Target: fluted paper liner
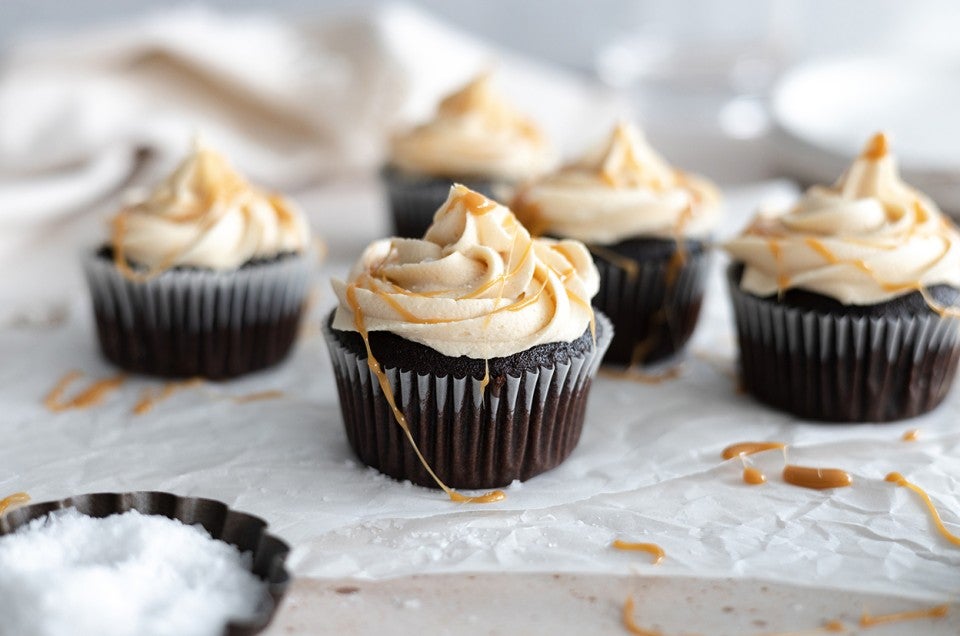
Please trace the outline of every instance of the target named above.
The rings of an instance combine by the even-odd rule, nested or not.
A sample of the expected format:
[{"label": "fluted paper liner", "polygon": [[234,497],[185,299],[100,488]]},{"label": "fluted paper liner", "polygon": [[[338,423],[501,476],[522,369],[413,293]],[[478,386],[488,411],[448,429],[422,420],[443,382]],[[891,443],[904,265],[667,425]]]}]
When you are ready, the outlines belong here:
[{"label": "fluted paper liner", "polygon": [[625,365],[630,363],[635,349],[639,343],[646,343],[649,348],[640,364],[650,364],[665,360],[683,349],[695,329],[702,304],[710,261],[709,253],[702,251],[688,253],[684,264],[676,268],[676,277],[671,286],[666,283],[671,269],[670,258],[635,262],[638,268],[635,276],[600,256],[594,255],[594,261],[600,273],[600,289],[594,300],[594,305],[610,317],[615,329],[613,340],[603,362],[608,364]]},{"label": "fluted paper liner", "polygon": [[133,281],[124,276],[110,259],[92,252],[84,259],[84,271],[91,292],[101,350],[109,360],[130,371],[165,376],[202,376],[214,379],[230,377],[272,365],[286,356],[295,340],[311,274],[312,254],[307,252],[224,272],[205,269],[181,268],[166,271],[146,281]]},{"label": "fluted paper liner", "polygon": [[285,561],[290,550],[287,544],[266,532],[267,524],[263,519],[230,509],[225,503],[210,499],[178,496],[163,492],[128,492],[87,494],[54,501],[33,504],[17,508],[0,517],[0,536],[12,533],[34,520],[60,509],[75,508],[78,512],[92,517],[101,518],[134,510],[146,515],[157,515],[177,520],[187,525],[199,524],[214,538],[235,546],[242,552],[251,552],[251,571],[267,584],[267,593],[257,611],[257,615],[250,621],[228,623],[223,632],[223,636],[252,636],[265,630],[273,618],[291,579],[285,568]]},{"label": "fluted paper liner", "polygon": [[389,167],[382,170],[382,177],[386,186],[395,236],[410,238],[421,238],[430,225],[436,212],[447,199],[451,186],[456,182],[461,183],[470,189],[493,198],[495,184],[492,180],[478,179],[459,179],[412,175],[408,175]]},{"label": "fluted paper liner", "polygon": [[[383,368],[401,410],[422,453],[439,478],[452,488],[483,489],[504,486],[515,480],[526,480],[560,464],[573,450],[580,438],[589,388],[613,333],[609,319],[597,312],[597,341],[590,351],[561,362],[526,370],[522,375],[492,377],[484,390],[479,379],[439,374],[420,374],[395,368]],[[340,344],[326,322],[324,331],[335,373],[346,433],[353,450],[364,463],[392,477],[430,487],[437,487],[417,458],[383,395],[378,379],[367,366],[366,356],[360,357]]]},{"label": "fluted paper liner", "polygon": [[952,385],[960,355],[960,319],[940,316],[932,312],[917,316],[884,318],[834,315],[791,307],[757,297],[741,290],[736,266],[731,266],[728,276],[739,339],[741,375],[745,389],[765,403],[807,419],[843,422],[881,422],[908,418],[927,412],[941,403]]}]

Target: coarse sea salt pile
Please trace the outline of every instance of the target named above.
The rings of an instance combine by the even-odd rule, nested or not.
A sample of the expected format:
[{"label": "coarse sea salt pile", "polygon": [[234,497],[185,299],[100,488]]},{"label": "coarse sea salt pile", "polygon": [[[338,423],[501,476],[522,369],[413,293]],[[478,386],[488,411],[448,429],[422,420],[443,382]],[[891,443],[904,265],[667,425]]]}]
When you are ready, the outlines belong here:
[{"label": "coarse sea salt pile", "polygon": [[34,521],[13,534],[0,538],[0,633],[4,636],[219,636],[228,621],[253,619],[265,596],[265,584],[249,571],[250,557],[225,542],[212,539],[206,531],[164,517],[130,512],[96,520],[69,508]]}]

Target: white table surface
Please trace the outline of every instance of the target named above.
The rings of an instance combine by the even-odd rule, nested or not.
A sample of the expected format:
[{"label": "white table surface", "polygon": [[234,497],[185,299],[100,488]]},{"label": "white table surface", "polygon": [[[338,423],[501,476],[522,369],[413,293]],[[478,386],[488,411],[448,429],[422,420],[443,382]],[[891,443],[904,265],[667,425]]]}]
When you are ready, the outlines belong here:
[{"label": "white table surface", "polygon": [[[116,372],[97,353],[88,303],[76,263],[77,245],[92,244],[103,229],[89,217],[70,222],[6,268],[0,291],[0,482],[0,494],[25,490],[37,501],[96,491],[162,490],[216,498],[268,520],[273,531],[295,547],[289,565],[300,581],[274,633],[317,633],[330,625],[296,623],[304,603],[335,609],[342,600],[308,577],[388,582],[416,575],[449,575],[454,583],[428,584],[454,595],[472,589],[481,603],[490,587],[471,588],[466,574],[570,574],[608,600],[583,609],[583,622],[544,617],[543,632],[580,634],[595,608],[597,633],[620,630],[612,591],[661,579],[668,590],[686,590],[681,580],[720,586],[720,592],[705,595],[692,622],[681,592],[663,599],[655,621],[669,630],[740,634],[748,626],[740,613],[723,611],[723,589],[736,590],[740,603],[798,609],[764,618],[772,628],[807,629],[832,618],[840,598],[858,615],[864,598],[894,597],[907,606],[952,601],[960,590],[960,551],[937,534],[915,495],[882,480],[895,469],[927,489],[953,531],[960,527],[960,391],[954,391],[939,411],[907,422],[882,425],[830,426],[803,423],[769,409],[736,392],[733,328],[717,260],[702,320],[679,379],[655,386],[601,377],[594,385],[581,444],[560,468],[508,490],[505,502],[486,506],[455,505],[435,491],[396,482],[360,465],[350,452],[342,429],[332,374],[318,323],[334,302],[326,278],[343,274],[364,244],[386,232],[380,192],[370,179],[323,185],[300,198],[331,250],[316,279],[319,296],[300,344],[286,365],[242,379],[182,391],[140,417],[131,413],[143,389],[161,385],[147,378],[132,378],[100,407],[57,414],[46,411],[41,398],[65,372],[76,368],[97,379]],[[777,476],[785,458],[776,450],[755,458],[771,479],[761,488],[742,484],[739,461],[721,461],[720,450],[732,442],[768,439],[789,443],[790,462],[847,469],[854,477],[854,487],[832,491],[805,490],[783,484]],[[760,201],[788,197],[788,185],[729,190],[729,235]],[[657,542],[668,557],[656,568],[642,555],[609,549],[613,538]],[[446,614],[422,600],[419,622],[397,624],[387,611],[380,626],[398,625],[394,633],[416,633],[415,624],[438,626]],[[515,578],[508,589],[529,590],[531,612],[558,590]],[[285,395],[275,400],[238,404],[227,398],[275,388]],[[914,427],[922,431],[917,442],[901,442],[901,433]],[[475,629],[459,625],[451,632],[496,633],[484,623]],[[762,583],[777,586],[775,602],[758,592]],[[946,624],[956,633],[956,610]]]}]

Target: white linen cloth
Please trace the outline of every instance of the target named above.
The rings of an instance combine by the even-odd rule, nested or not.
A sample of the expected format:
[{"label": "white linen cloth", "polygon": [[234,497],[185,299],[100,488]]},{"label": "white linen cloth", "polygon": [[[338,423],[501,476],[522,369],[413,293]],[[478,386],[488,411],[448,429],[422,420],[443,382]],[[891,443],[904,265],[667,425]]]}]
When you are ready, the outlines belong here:
[{"label": "white linen cloth", "polygon": [[187,150],[191,137],[200,130],[252,179],[280,188],[292,188],[328,176],[378,165],[390,131],[400,123],[427,116],[439,96],[488,66],[499,69],[505,93],[557,134],[574,122],[609,124],[612,111],[596,107],[604,102],[585,89],[583,81],[492,50],[490,46],[402,4],[375,11],[299,22],[268,15],[224,15],[200,8],[181,9],[82,33],[27,41],[12,50],[0,75],[0,221],[4,228],[35,223],[85,206],[113,192],[132,176],[138,158],[146,150],[165,167]]}]

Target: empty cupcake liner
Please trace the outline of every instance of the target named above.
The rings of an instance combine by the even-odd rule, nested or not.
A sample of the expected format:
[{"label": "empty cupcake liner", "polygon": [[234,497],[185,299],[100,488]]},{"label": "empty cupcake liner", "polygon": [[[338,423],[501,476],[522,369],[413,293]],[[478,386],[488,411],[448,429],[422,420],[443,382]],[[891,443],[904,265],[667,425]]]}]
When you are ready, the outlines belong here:
[{"label": "empty cupcake liner", "polygon": [[932,312],[918,316],[888,318],[844,316],[786,306],[754,296],[740,289],[738,271],[731,265],[728,276],[739,339],[741,376],[745,389],[765,403],[807,419],[841,422],[884,422],[916,416],[933,409],[943,400],[952,385],[960,355],[960,319],[942,317]]},{"label": "empty cupcake liner", "polygon": [[307,295],[313,260],[310,251],[226,272],[202,269],[173,269],[141,283],[124,277],[110,259],[92,252],[84,260],[84,271],[92,296],[101,349],[107,358],[122,367],[136,372],[166,376],[202,376],[215,379],[233,376],[275,364],[288,353],[296,337],[303,305]]},{"label": "empty cupcake liner", "polygon": [[[589,388],[613,333],[609,319],[597,312],[597,341],[590,351],[569,360],[528,370],[519,376],[493,376],[485,389],[479,379],[439,374],[420,374],[395,368],[383,368],[400,408],[422,453],[439,478],[453,488],[482,489],[507,485],[516,480],[526,480],[559,465],[573,450],[580,438]],[[394,478],[429,487],[437,487],[419,461],[391,411],[377,378],[368,367],[366,360],[342,346],[325,323],[324,331],[334,368],[348,441],[359,458],[366,464]]]},{"label": "empty cupcake liner", "polygon": [[205,498],[183,497],[163,492],[128,492],[87,494],[54,501],[33,504],[14,509],[0,516],[0,536],[15,532],[33,520],[60,509],[73,508],[85,515],[100,518],[133,510],[150,515],[158,515],[177,520],[187,525],[200,525],[214,538],[233,545],[243,552],[251,552],[252,572],[267,584],[267,595],[258,609],[257,616],[251,621],[229,623],[224,630],[224,636],[251,636],[263,632],[272,620],[290,582],[290,576],[285,568],[285,562],[290,549],[286,543],[266,532],[267,524],[262,518],[233,510],[222,502]]},{"label": "empty cupcake liner", "polygon": [[667,282],[672,266],[669,258],[637,262],[637,272],[629,272],[595,254],[594,261],[600,273],[600,289],[592,304],[609,316],[615,328],[613,340],[604,359],[605,364],[625,365],[630,363],[639,344],[646,352],[639,364],[646,365],[663,361],[682,350],[695,329],[702,304],[710,262],[710,254],[706,250],[688,253],[685,263],[678,267],[672,285]]},{"label": "empty cupcake liner", "polygon": [[446,200],[453,183],[459,182],[471,189],[490,197],[494,197],[495,182],[481,179],[466,179],[461,181],[446,178],[413,176],[404,174],[388,167],[381,172],[386,186],[395,236],[410,238],[421,238],[430,225],[436,212]]}]

